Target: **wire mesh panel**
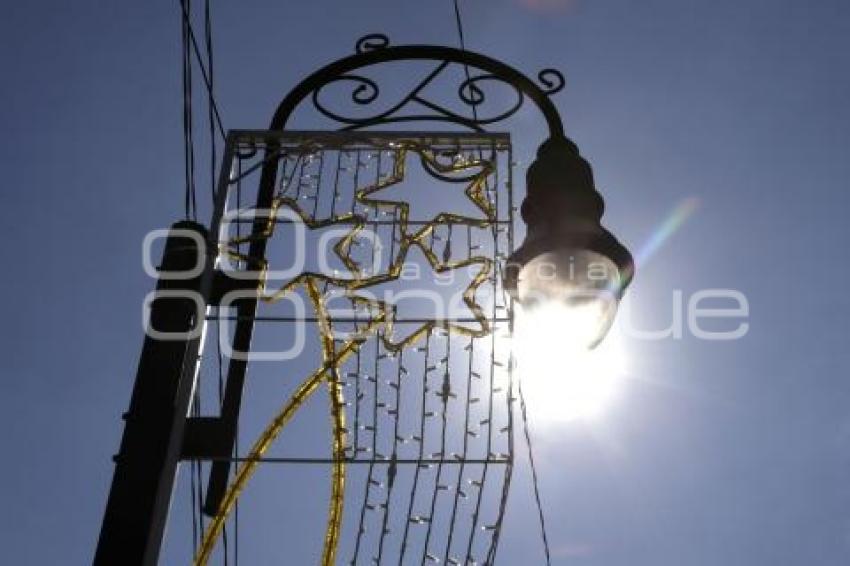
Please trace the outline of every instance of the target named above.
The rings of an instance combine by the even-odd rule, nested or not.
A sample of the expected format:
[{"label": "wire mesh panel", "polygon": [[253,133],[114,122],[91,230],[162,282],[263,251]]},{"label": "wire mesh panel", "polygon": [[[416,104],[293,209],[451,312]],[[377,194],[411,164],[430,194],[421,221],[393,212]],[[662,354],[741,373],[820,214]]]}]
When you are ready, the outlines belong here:
[{"label": "wire mesh panel", "polygon": [[[234,457],[236,466],[218,515],[212,519],[199,546],[195,562],[208,561],[240,496],[251,491],[251,480],[263,466],[310,463],[309,472],[328,477],[325,534],[317,533],[324,564],[484,564],[493,563],[509,487],[513,460],[512,399],[509,304],[501,288],[500,265],[512,250],[511,146],[507,134],[271,132],[239,131],[229,134],[221,190],[220,269],[235,279],[261,280],[260,303],[253,321],[256,333],[249,351],[234,351],[232,334],[239,315],[238,302],[254,291],[235,290],[225,295],[219,308],[210,314],[224,358],[247,360],[250,365],[240,424],[241,438],[251,443]],[[254,409],[250,400],[254,374],[270,372],[286,383],[270,412],[254,430],[241,424]],[[281,432],[317,410],[323,411],[327,428],[311,427],[310,440],[294,440]],[[274,197],[268,210],[253,208],[261,173],[276,168]],[[263,257],[252,257],[250,249],[259,239],[266,243]]]}]

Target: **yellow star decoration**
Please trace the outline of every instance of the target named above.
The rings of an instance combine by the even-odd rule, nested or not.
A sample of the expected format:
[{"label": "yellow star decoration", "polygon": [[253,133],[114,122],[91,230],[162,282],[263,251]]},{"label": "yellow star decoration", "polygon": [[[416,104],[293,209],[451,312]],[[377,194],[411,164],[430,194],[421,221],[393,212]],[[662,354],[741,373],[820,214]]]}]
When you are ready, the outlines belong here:
[{"label": "yellow star decoration", "polygon": [[[441,261],[425,242],[439,224],[454,224],[485,228],[495,223],[497,212],[486,195],[486,180],[494,169],[493,161],[469,159],[458,161],[451,165],[440,163],[433,152],[406,141],[396,148],[392,173],[375,184],[356,189],[355,200],[363,205],[399,210],[400,245],[386,273],[364,276],[359,265],[351,256],[352,243],[368,221],[365,217],[351,212],[318,221],[302,210],[295,199],[283,196],[275,197],[264,231],[257,234],[232,240],[222,251],[234,258],[260,265],[259,299],[268,302],[278,301],[303,284],[317,317],[322,343],[323,362],[321,366],[304,379],[253,444],[245,461],[228,487],[217,514],[208,525],[194,561],[195,566],[206,565],[227,518],[240,494],[268,449],[290,419],[323,381],[327,380],[332,409],[333,435],[332,452],[333,456],[332,489],[322,559],[323,566],[334,565],[341,527],[345,474],[345,415],[342,388],[338,373],[341,366],[374,333],[383,325],[384,329],[379,335],[386,350],[396,353],[414,344],[437,327],[474,338],[486,336],[491,330],[484,311],[475,301],[475,294],[480,285],[487,280],[493,268],[493,260],[485,256],[474,256],[466,259]],[[392,306],[357,295],[357,290],[398,279],[411,246],[418,246],[436,273],[441,273],[476,264],[481,266],[463,294],[463,300],[480,327],[474,328],[456,325],[445,319],[429,320],[398,342],[392,341],[393,329]],[[266,259],[242,255],[233,246],[257,239],[269,239],[274,233],[276,212],[285,206],[293,210],[308,228],[316,229],[339,224],[352,225],[350,232],[334,246],[333,250],[351,274],[350,279],[314,272],[304,272],[270,293],[265,290]],[[483,214],[483,219],[442,212],[414,232],[409,232],[410,203],[373,198],[374,193],[404,180],[407,154],[411,151],[417,153],[424,164],[440,175],[479,168],[463,192]],[[352,304],[374,309],[374,315],[350,338],[339,343],[334,340],[328,312],[318,284],[328,284],[342,288]]]}]

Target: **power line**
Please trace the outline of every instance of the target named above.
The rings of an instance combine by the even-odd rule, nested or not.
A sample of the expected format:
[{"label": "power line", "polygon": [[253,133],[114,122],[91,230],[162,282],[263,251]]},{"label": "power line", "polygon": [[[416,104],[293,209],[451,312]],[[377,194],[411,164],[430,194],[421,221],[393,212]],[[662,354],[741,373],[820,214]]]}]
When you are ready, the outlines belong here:
[{"label": "power line", "polygon": [[[191,21],[191,0],[180,0],[182,40],[183,120],[185,175],[185,217],[197,219],[197,208],[195,174],[195,150],[194,145],[192,56],[193,52],[206,88],[210,151],[210,180],[211,192],[214,201],[216,185],[217,155],[216,130],[226,141],[226,135],[214,93],[214,74],[212,21],[210,1],[204,1],[204,43],[206,62],[201,54]],[[201,461],[192,461],[190,469],[190,481],[191,485],[193,549],[197,552],[198,544],[204,530],[202,465]],[[219,394],[221,398],[223,386],[222,356],[219,338],[218,354]],[[238,565],[238,515],[234,518],[235,536],[233,552],[234,562]],[[229,563],[228,535],[225,529],[223,533],[223,557],[225,566]],[[194,416],[200,415],[200,401],[199,392],[196,388],[192,412]]]},{"label": "power line", "polygon": [[[547,565],[551,564],[550,553],[544,513],[540,496],[538,477],[533,454],[533,450],[527,415],[526,404],[520,380],[518,388],[523,429],[527,447],[530,467],[532,475],[532,482],[534,495],[538,516],[543,546]],[[466,51],[463,23],[458,0],[453,0],[453,4],[458,38],[461,51]],[[473,85],[467,65],[464,65],[465,78],[470,90],[470,100],[474,101],[473,90],[477,87]],[[475,104],[471,104],[473,116],[477,123],[477,109]]]},{"label": "power line", "polygon": [[183,128],[185,192],[184,203],[185,215],[187,219],[196,214],[194,167],[194,149],[192,115],[192,65],[188,39],[190,31],[190,23],[187,14],[189,0],[180,0],[184,15],[182,22],[182,78],[183,110]]},{"label": "power line", "polygon": [[519,397],[521,408],[521,415],[523,423],[524,434],[526,441],[531,472],[534,495],[537,509],[543,544],[547,565],[551,564],[549,547],[544,515],[541,500],[537,472],[533,454],[532,443],[529,428],[527,415],[526,404],[520,379],[518,387]]},{"label": "power line", "polygon": [[211,195],[214,202],[216,187],[216,161],[215,114],[214,110],[215,102],[213,93],[214,89],[213,39],[212,34],[212,25],[210,4],[210,0],[205,0],[204,12],[205,34],[205,43],[207,59],[209,67],[209,88],[207,89],[208,101],[208,115],[210,150],[210,173]]},{"label": "power line", "polygon": [[204,13],[204,32],[206,63],[198,43],[191,19],[191,0],[180,0],[182,28],[183,104],[185,187],[184,205],[186,218],[197,218],[197,207],[195,171],[194,124],[193,99],[193,68],[192,53],[200,71],[207,94],[210,147],[210,181],[213,198],[215,193],[217,157],[215,134],[216,129],[223,140],[226,140],[226,132],[222,122],[214,91],[212,26],[210,4],[209,0],[205,0]]},{"label": "power line", "polygon": [[463,28],[462,19],[459,7],[459,3],[458,0],[454,0],[453,3],[460,46],[462,51],[465,51],[465,44]]},{"label": "power line", "polygon": [[186,26],[189,40],[199,66],[204,83],[209,94],[214,115],[218,130],[222,140],[226,140],[226,131],[223,125],[217,102],[213,94],[213,90],[211,81],[202,57],[200,48],[197,41],[186,4],[187,0],[180,0],[183,21]]},{"label": "power line", "polygon": [[[459,44],[461,51],[466,52],[463,24],[458,0],[453,0],[454,11],[459,42]],[[473,92],[476,88],[472,83],[468,66],[464,63],[463,67],[467,84],[470,90],[470,100],[474,101]],[[476,104],[471,104],[473,117],[476,123],[478,119]]]}]

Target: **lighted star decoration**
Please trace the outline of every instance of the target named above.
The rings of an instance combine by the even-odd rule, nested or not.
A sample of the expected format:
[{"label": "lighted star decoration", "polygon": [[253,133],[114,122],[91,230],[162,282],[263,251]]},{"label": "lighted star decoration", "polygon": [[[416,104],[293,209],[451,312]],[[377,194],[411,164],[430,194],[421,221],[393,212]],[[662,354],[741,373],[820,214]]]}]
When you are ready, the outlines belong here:
[{"label": "lighted star decoration", "polygon": [[[365,276],[359,263],[351,257],[352,244],[367,223],[365,216],[350,212],[318,220],[301,208],[296,199],[282,195],[275,198],[266,225],[260,233],[242,238],[231,239],[222,251],[230,257],[260,266],[258,297],[265,302],[277,302],[303,285],[316,314],[322,344],[323,364],[304,379],[255,441],[245,461],[228,487],[217,514],[208,525],[194,561],[198,566],[207,564],[215,544],[236,501],[266,452],[292,417],[323,381],[327,381],[332,407],[333,434],[332,451],[333,455],[332,488],[323,552],[322,565],[334,565],[341,528],[345,477],[346,437],[344,403],[338,368],[374,333],[378,334],[386,350],[397,353],[414,344],[435,329],[440,328],[470,337],[482,337],[491,333],[490,325],[482,308],[475,300],[476,291],[489,277],[493,269],[493,259],[483,256],[473,256],[458,261],[450,257],[439,258],[425,241],[437,226],[449,224],[487,228],[495,223],[497,211],[486,195],[487,179],[494,169],[492,160],[460,158],[449,164],[441,163],[431,150],[410,142],[393,144],[395,158],[392,173],[375,184],[355,189],[355,200],[364,205],[398,211],[399,247],[386,273]],[[477,323],[477,328],[458,325],[444,319],[429,320],[398,341],[393,340],[393,307],[384,302],[357,295],[357,290],[398,279],[412,245],[418,247],[437,274],[473,265],[480,267],[463,293],[463,300]],[[252,240],[271,238],[274,234],[277,212],[284,207],[292,209],[309,229],[318,229],[334,225],[349,225],[350,230],[332,249],[349,273],[348,277],[305,271],[273,291],[265,289],[267,259],[249,257],[238,252],[238,245]],[[471,170],[476,172],[459,180],[468,182],[463,194],[484,214],[480,219],[443,211],[411,233],[409,224],[410,206],[407,202],[375,198],[375,193],[404,180],[408,152],[415,152],[432,175],[440,179],[459,182],[448,175]],[[366,308],[372,315],[357,332],[341,342],[334,340],[332,324],[320,287],[329,285],[341,288],[354,307]]]}]

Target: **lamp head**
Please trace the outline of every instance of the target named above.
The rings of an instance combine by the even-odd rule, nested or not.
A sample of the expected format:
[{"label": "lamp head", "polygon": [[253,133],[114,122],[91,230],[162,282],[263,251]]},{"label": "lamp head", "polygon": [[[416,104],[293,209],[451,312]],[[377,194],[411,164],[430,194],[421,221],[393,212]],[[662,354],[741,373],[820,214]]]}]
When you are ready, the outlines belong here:
[{"label": "lamp head", "polygon": [[613,323],[619,301],[634,275],[634,263],[631,255],[601,223],[605,203],[595,188],[591,167],[580,155],[575,144],[566,138],[553,138],[544,143],[538,151],[537,158],[527,171],[527,195],[522,204],[521,215],[527,226],[527,238],[508,260],[504,272],[504,287],[518,303],[525,320],[558,318],[558,329],[566,334],[567,345],[593,348],[603,339]]}]

